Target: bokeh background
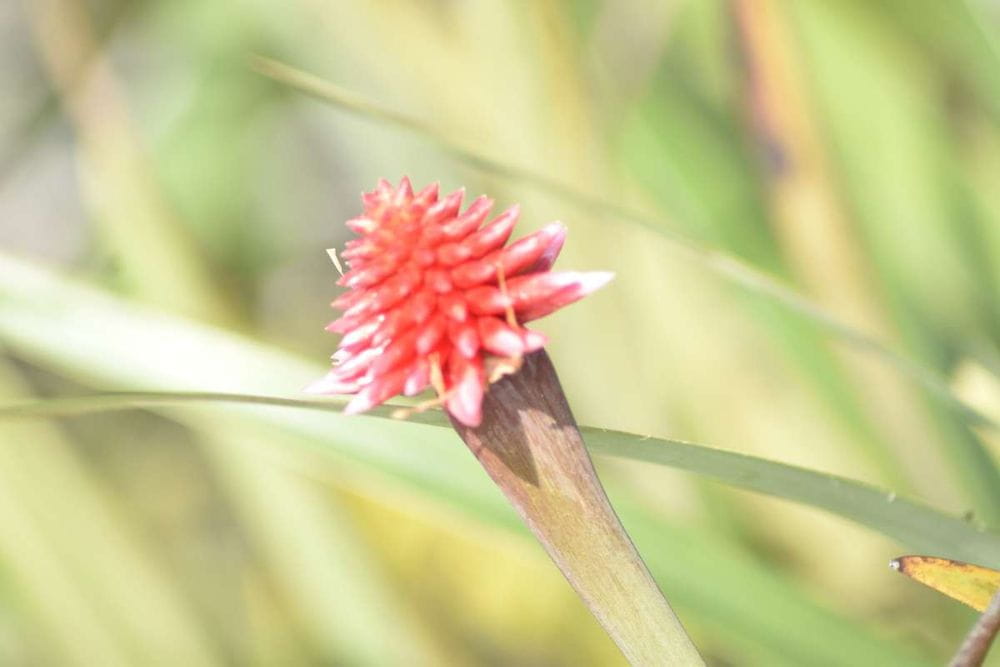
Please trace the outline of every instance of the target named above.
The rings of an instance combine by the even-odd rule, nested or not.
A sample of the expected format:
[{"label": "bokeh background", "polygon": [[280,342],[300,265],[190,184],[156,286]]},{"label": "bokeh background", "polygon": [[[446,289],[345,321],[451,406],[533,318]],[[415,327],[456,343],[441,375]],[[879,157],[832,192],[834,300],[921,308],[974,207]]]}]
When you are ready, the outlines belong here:
[{"label": "bokeh background", "polygon": [[[324,251],[347,240],[343,224],[379,177],[491,194],[499,207],[522,203],[521,234],[560,218],[571,230],[559,267],[617,272],[613,286],[540,324],[581,423],[708,444],[871,482],[993,529],[1000,527],[997,433],[972,429],[888,357],[844,343],[846,337],[745,284],[752,266],[807,295],[811,303],[939,375],[957,395],[987,413],[1000,411],[1000,5],[984,0],[664,0],[500,1],[18,0],[0,3],[0,389],[4,402],[119,389],[208,390],[292,396],[322,371],[337,340],[324,332],[337,276]],[[440,429],[322,413],[212,404],[0,423],[0,663],[11,665],[613,665],[623,660],[452,433]],[[739,491],[661,467],[601,459],[599,469],[643,555],[712,665],[940,665],[975,615],[887,569],[901,545],[827,513]],[[304,69],[348,91],[338,105],[320,102],[255,70],[262,55]],[[425,124],[417,133],[370,108],[365,100]]]}]

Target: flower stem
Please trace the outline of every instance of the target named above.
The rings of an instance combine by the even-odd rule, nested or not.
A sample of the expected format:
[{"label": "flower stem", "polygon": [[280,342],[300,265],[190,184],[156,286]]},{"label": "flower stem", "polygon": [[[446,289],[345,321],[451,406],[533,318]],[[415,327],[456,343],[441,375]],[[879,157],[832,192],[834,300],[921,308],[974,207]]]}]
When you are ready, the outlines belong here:
[{"label": "flower stem", "polygon": [[612,508],[596,474],[553,367],[545,351],[539,351],[526,356],[521,370],[493,384],[483,401],[483,421],[479,427],[468,427],[452,419],[456,430],[529,527],[591,611],[633,665],[703,665],[703,661],[650,574]]},{"label": "flower stem", "polygon": [[949,663],[949,667],[977,667],[982,665],[994,639],[1000,629],[1000,592],[996,592],[988,606],[967,635],[958,651]]}]

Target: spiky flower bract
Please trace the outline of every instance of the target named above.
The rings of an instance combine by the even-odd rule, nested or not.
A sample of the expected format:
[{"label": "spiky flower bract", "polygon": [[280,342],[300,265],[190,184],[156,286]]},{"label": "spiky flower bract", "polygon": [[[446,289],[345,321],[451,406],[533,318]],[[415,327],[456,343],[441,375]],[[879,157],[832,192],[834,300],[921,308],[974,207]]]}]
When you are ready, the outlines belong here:
[{"label": "spiky flower bract", "polygon": [[546,336],[522,325],[572,303],[607,283],[613,275],[605,272],[554,272],[550,269],[566,238],[566,227],[556,222],[506,246],[520,212],[515,205],[484,225],[494,202],[482,195],[461,212],[462,189],[440,199],[436,183],[415,194],[407,177],[396,188],[382,179],[372,192],[363,194],[364,213],[345,224],[360,236],[348,242],[342,256],[349,269],[337,283],[349,289],[332,304],[344,313],[326,329],[343,335],[330,373],[308,389],[317,394],[357,394],[344,411],[350,414],[363,412],[398,394],[413,396],[432,386],[451,415],[464,424],[477,427],[482,419],[481,402],[490,382],[519,368],[523,355],[544,347]]}]

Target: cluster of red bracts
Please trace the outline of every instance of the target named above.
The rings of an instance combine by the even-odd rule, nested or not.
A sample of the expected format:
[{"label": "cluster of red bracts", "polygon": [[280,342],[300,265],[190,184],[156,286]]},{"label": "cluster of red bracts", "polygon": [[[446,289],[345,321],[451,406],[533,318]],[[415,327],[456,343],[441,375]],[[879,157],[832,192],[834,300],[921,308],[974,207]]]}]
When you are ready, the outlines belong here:
[{"label": "cluster of red bracts", "polygon": [[549,271],[565,240],[566,228],[554,222],[506,247],[520,211],[516,205],[484,225],[493,201],[481,196],[460,213],[463,190],[439,199],[436,183],[414,194],[409,180],[404,177],[397,189],[382,179],[373,192],[363,194],[364,214],[346,223],[360,237],[348,242],[342,256],[350,269],[337,284],[349,289],[332,304],[344,313],[326,329],[343,335],[330,373],[308,389],[317,394],[356,394],[344,412],[361,413],[400,393],[411,397],[433,386],[448,411],[461,422],[474,427],[481,421],[481,403],[489,381],[487,367],[491,361],[504,361],[507,368],[517,368],[523,355],[543,347],[547,337],[520,325],[572,303],[609,282],[611,273],[554,273]]}]

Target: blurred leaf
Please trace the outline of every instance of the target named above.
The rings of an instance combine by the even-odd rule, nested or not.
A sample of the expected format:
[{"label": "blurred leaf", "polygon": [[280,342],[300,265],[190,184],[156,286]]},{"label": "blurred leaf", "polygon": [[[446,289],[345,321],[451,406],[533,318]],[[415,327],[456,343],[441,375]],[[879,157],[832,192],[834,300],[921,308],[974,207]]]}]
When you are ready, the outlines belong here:
[{"label": "blurred leaf", "polygon": [[[665,62],[649,92],[634,104],[634,110],[621,119],[621,140],[625,161],[639,180],[670,214],[670,222],[683,236],[726,251],[739,257],[757,270],[781,271],[781,263],[771,238],[751,159],[736,120],[721,109],[708,107],[672,76],[675,63]],[[661,230],[670,227],[662,220],[657,223]]]},{"label": "blurred leaf", "polygon": [[125,284],[165,307],[211,320],[227,321],[230,307],[217,291],[216,285],[190,238],[176,222],[170,206],[157,186],[134,123],[126,92],[109,57],[103,52],[91,23],[90,8],[62,0],[26,5],[35,44],[67,120],[71,123],[77,140],[73,146],[80,167],[77,175],[85,204],[101,228],[103,240],[117,260]]},{"label": "blurred leaf", "polygon": [[452,425],[631,664],[704,665],[703,660],[657,585],[611,506],[591,462],[553,366],[544,349],[527,356],[521,369],[493,384],[482,403],[483,424],[473,428],[451,418]]},{"label": "blurred leaf", "polygon": [[343,89],[323,79],[271,59],[258,57],[254,63],[258,71],[286,85],[350,112],[396,125],[427,137],[443,150],[473,167],[538,188],[597,214],[609,216],[644,225],[669,239],[678,248],[715,273],[754,293],[766,296],[810,320],[842,341],[881,359],[921,385],[946,405],[974,425],[986,425],[1000,429],[994,422],[963,402],[951,392],[947,383],[934,371],[900,354],[874,338],[845,324],[836,316],[773,277],[729,254],[701,244],[655,218],[580,192],[558,181],[532,171],[493,160],[468,149],[425,123],[381,106],[360,95]]},{"label": "blurred leaf", "polygon": [[994,595],[1000,590],[1000,571],[964,562],[929,556],[911,555],[897,558],[889,563],[892,568],[931,588],[965,604],[981,612],[985,611]]},{"label": "blurred leaf", "polygon": [[[948,347],[984,329],[984,310],[979,304],[990,296],[979,291],[989,278],[975,273],[982,264],[969,254],[960,234],[969,221],[956,212],[958,174],[954,174],[948,122],[934,69],[921,62],[927,57],[898,36],[895,24],[879,16],[870,4],[809,2],[787,4],[796,26],[829,145],[873,266],[877,270],[890,314],[909,354],[931,367],[946,367]],[[939,440],[959,483],[974,503],[976,514],[990,525],[1000,526],[1000,471],[975,437],[949,416],[929,405]],[[866,100],[860,113],[856,100]],[[866,53],[862,61],[855,54]]]},{"label": "blurred leaf", "polygon": [[[780,232],[782,226],[769,219],[756,190],[760,185],[742,146],[746,143],[732,120],[716,110],[708,114],[666,73],[623,121],[621,154],[625,163],[656,199],[662,202],[667,211],[681,220],[692,220],[711,231],[711,241],[721,238],[756,264],[787,272],[771,238],[773,226]],[[752,293],[744,305],[776,339],[782,353],[798,363],[801,376],[841,413],[843,422],[851,431],[850,445],[857,447],[865,458],[874,461],[885,478],[906,489],[896,460],[878,434],[845,369],[845,363],[870,363],[868,358],[845,357],[844,350],[832,347],[822,327],[814,326],[815,320],[776,306],[775,300]],[[795,161],[786,156],[773,130],[768,130],[768,148],[782,164],[781,173],[792,172]],[[792,223],[817,242],[825,254],[829,250],[812,226],[804,225],[797,214]],[[672,71],[675,63],[664,63],[663,72]],[[826,267],[830,257],[817,264]]]},{"label": "blurred leaf", "polygon": [[[247,339],[129,303],[7,256],[0,263],[0,340],[22,359],[99,386],[236,393],[297,392],[323,371],[317,366]],[[720,636],[755,645],[794,664],[813,661],[854,664],[925,664],[908,649],[878,637],[862,623],[850,620],[812,601],[798,586],[774,574],[732,543],[665,520],[649,509],[629,501],[629,490],[610,483],[608,491],[656,578],[681,610],[695,610],[689,622],[699,643],[719,641]],[[318,411],[301,411],[293,415],[278,407],[233,404],[206,411],[163,406],[160,411],[198,430],[217,426],[221,416],[235,415],[266,434],[273,430],[338,460],[360,462],[383,476],[459,509],[487,524],[520,532],[519,524],[453,434],[415,424],[383,419],[334,419]],[[974,545],[977,533],[969,527],[961,541]],[[755,482],[753,473],[743,476],[748,483]],[[72,344],[67,344],[66,332],[72,332]]]},{"label": "blurred leaf", "polygon": [[1000,118],[1000,45],[994,24],[990,21],[992,7],[981,0],[959,0],[953,3],[944,3],[933,0],[880,0],[870,3],[864,0],[865,4],[877,6],[888,15],[893,23],[911,33],[928,50],[952,69],[952,74],[971,87],[996,118]]},{"label": "blurred leaf", "polygon": [[[967,249],[960,240],[967,222],[955,207],[959,177],[953,172],[952,131],[943,98],[944,84],[926,56],[898,35],[895,23],[880,16],[871,3],[827,3],[812,1],[789,5],[788,14],[795,24],[820,125],[868,254],[883,283],[890,291],[884,300],[906,336],[911,352],[930,364],[936,362],[932,352],[918,345],[919,338],[905,327],[926,328],[931,335],[944,336],[979,324],[980,316],[973,296],[981,284],[974,272],[977,264],[966,259]],[[867,54],[863,62],[849,56],[860,51]],[[862,114],[858,111],[856,100],[867,100]],[[936,271],[926,270],[933,262]]]},{"label": "blurred leaf", "polygon": [[[857,481],[760,458],[680,441],[592,427],[581,426],[589,450],[598,455],[629,459],[686,470],[729,485],[820,508],[856,522],[912,548],[938,552],[969,559],[1000,563],[1000,535],[977,528],[972,524],[891,492]],[[0,406],[0,419],[64,417],[97,412],[182,405],[186,403],[231,403],[304,409],[338,413],[347,402],[341,399],[312,400],[258,395],[202,392],[115,392],[68,398],[48,399]],[[439,410],[430,410],[408,416],[408,421],[442,427],[448,427],[447,417]],[[386,404],[370,410],[365,416],[391,419],[400,405]]]},{"label": "blurred leaf", "polygon": [[[84,454],[55,427],[45,423],[7,423],[0,430],[0,484],[3,510],[0,517],[0,565],[16,574],[17,599],[23,613],[33,621],[24,639],[29,645],[36,643],[43,659],[70,664],[166,664],[171,661],[194,665],[219,665],[218,645],[195,611],[192,601],[153,556],[155,546],[142,538],[134,522],[108,492],[101,474],[91,467]],[[29,387],[6,360],[0,362],[0,396],[23,395]]]}]

